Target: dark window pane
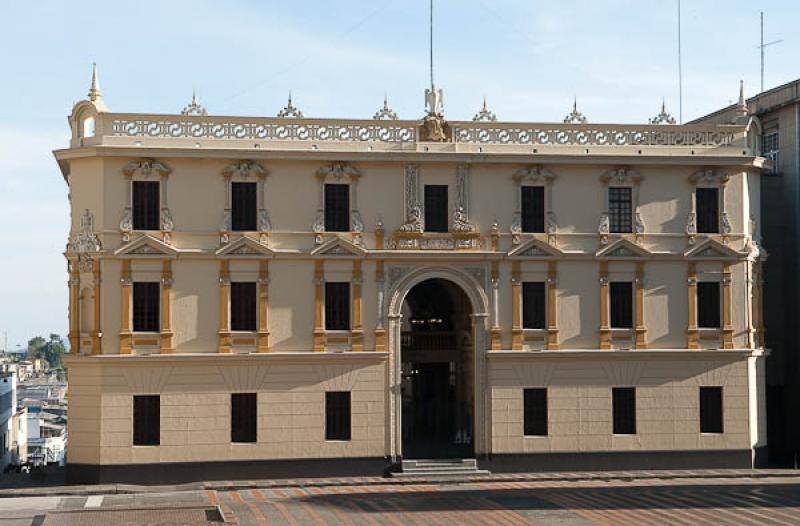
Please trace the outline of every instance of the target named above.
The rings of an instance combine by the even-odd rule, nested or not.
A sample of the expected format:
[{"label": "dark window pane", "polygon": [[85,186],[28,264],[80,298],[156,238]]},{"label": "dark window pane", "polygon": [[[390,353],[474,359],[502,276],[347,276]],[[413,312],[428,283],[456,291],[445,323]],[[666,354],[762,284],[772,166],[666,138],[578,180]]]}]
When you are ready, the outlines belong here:
[{"label": "dark window pane", "polygon": [[329,232],[347,232],[350,230],[349,212],[350,207],[349,200],[349,184],[325,184],[325,230]]},{"label": "dark window pane", "polygon": [[425,185],[424,190],[425,231],[434,232],[448,232],[448,185]]},{"label": "dark window pane", "polygon": [[700,429],[701,433],[723,433],[723,410],[722,387],[715,386],[715,387],[699,387],[700,403]]},{"label": "dark window pane", "polygon": [[157,282],[135,282],[133,285],[133,332],[160,332],[160,284]]},{"label": "dark window pane", "polygon": [[718,193],[718,189],[714,188],[697,188],[696,193],[697,233],[719,233]]},{"label": "dark window pane", "polygon": [[698,328],[721,328],[720,315],[720,286],[719,282],[697,282],[697,308],[698,306],[697,318]]},{"label": "dark window pane", "polygon": [[548,415],[547,392],[547,388],[530,388],[524,390],[524,435],[529,436],[546,436],[548,433]]},{"label": "dark window pane", "polygon": [[326,440],[351,440],[351,392],[326,392],[325,405],[326,422],[325,431]]},{"label": "dark window pane", "polygon": [[257,228],[257,183],[235,182],[231,184],[231,227],[233,231],[255,231]]},{"label": "dark window pane", "polygon": [[636,434],[636,417],[635,388],[631,387],[614,387],[612,391],[613,421],[613,434]]},{"label": "dark window pane", "polygon": [[257,442],[257,393],[233,393],[231,396],[231,442]]},{"label": "dark window pane", "polygon": [[630,187],[609,187],[608,192],[609,220],[610,232],[615,233],[628,233],[632,232],[632,195]]},{"label": "dark window pane", "polygon": [[540,186],[521,186],[521,226],[523,232],[532,233],[541,233],[545,231],[544,226],[544,218],[545,214],[544,205],[544,187]]},{"label": "dark window pane", "polygon": [[160,396],[156,395],[135,395],[133,398],[133,445],[159,445],[160,441]]},{"label": "dark window pane", "polygon": [[160,183],[157,181],[134,181],[132,198],[133,204],[133,230],[160,230]]},{"label": "dark window pane", "polygon": [[630,282],[610,282],[610,319],[612,328],[633,328],[633,284]]},{"label": "dark window pane", "polygon": [[235,331],[256,331],[257,299],[257,285],[253,282],[231,282],[231,289],[230,307],[231,319],[231,329]]},{"label": "dark window pane", "polygon": [[523,282],[523,328],[530,329],[545,329],[545,324],[546,301],[545,296],[545,282]]},{"label": "dark window pane", "polygon": [[325,326],[326,330],[350,330],[350,284],[347,282],[327,282],[325,285]]}]

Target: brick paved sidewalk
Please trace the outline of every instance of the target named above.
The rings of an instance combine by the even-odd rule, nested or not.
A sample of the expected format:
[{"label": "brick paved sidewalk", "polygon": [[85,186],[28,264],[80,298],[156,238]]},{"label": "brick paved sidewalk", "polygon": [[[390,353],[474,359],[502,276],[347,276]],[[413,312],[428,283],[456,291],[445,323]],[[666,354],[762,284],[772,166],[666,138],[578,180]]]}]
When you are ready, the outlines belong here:
[{"label": "brick paved sidewalk", "polygon": [[383,477],[362,477],[295,479],[272,479],[229,481],[210,481],[171,485],[156,485],[106,484],[17,488],[13,489],[0,489],[0,498],[34,496],[60,496],[156,493],[204,490],[236,490],[274,488],[294,488],[344,486],[396,486],[455,482],[464,483],[503,482],[557,482],[605,480],[614,481],[689,479],[731,479],[800,478],[800,470],[780,469],[723,469],[711,470],[698,470],[607,471],[603,472],[558,472],[490,474],[471,477],[429,477],[394,479]]}]

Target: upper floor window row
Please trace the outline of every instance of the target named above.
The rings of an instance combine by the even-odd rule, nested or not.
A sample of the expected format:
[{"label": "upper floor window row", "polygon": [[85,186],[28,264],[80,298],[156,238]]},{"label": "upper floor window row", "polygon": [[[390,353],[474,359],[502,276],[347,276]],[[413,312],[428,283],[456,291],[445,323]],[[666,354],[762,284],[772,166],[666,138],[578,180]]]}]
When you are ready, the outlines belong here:
[{"label": "upper floor window row", "polygon": [[[139,231],[160,230],[162,222],[162,182],[137,180],[132,182],[132,228]],[[259,182],[230,182],[230,231],[259,231]],[[324,232],[349,232],[352,227],[352,184],[343,183],[324,183],[322,204]],[[608,233],[632,233],[636,225],[638,211],[634,188],[627,186],[608,186],[606,193],[606,207],[608,219]],[[520,230],[525,233],[542,233],[546,231],[549,213],[546,194],[547,187],[539,185],[521,185],[519,201]],[[695,189],[694,200],[697,233],[719,234],[723,206],[720,188],[702,186]],[[424,230],[428,232],[448,232],[450,214],[448,197],[449,185],[424,185]]]}]

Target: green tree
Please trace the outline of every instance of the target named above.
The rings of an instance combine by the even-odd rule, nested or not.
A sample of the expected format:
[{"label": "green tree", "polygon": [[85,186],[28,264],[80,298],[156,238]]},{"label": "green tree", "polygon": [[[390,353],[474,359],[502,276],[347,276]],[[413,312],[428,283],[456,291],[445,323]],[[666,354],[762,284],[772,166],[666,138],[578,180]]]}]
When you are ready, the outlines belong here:
[{"label": "green tree", "polygon": [[32,358],[37,358],[44,359],[48,364],[50,369],[64,369],[63,356],[66,351],[64,342],[60,335],[51,333],[47,341],[42,336],[37,336],[29,340],[28,345],[27,355]]}]

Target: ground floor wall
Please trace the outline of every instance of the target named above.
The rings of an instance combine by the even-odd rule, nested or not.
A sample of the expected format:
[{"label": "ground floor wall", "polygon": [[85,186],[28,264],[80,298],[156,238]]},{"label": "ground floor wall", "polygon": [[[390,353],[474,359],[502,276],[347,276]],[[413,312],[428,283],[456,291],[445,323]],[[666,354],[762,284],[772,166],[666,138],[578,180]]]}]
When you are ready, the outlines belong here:
[{"label": "ground floor wall", "polygon": [[[153,482],[206,479],[278,478],[308,476],[381,475],[398,456],[392,443],[393,427],[401,424],[390,417],[390,398],[398,395],[386,352],[234,355],[182,355],[70,357],[68,479],[72,482],[148,481]],[[485,402],[488,421],[474,423],[488,427],[488,451],[478,461],[496,471],[574,469],[650,469],[673,467],[751,467],[755,452],[766,445],[763,427],[763,357],[753,357],[747,351],[560,351],[544,352],[482,352],[477,359],[484,361],[486,374],[477,382],[475,399]],[[153,446],[133,446],[133,395],[157,393],[160,397],[160,442]],[[231,443],[231,393],[257,392],[257,442]],[[348,390],[351,394],[351,440],[325,440],[325,392]],[[621,386],[636,388],[636,434],[621,436],[613,435],[611,389]],[[712,434],[699,432],[699,386],[722,386],[724,433]],[[525,437],[523,391],[531,387],[547,387],[547,436]]]}]

